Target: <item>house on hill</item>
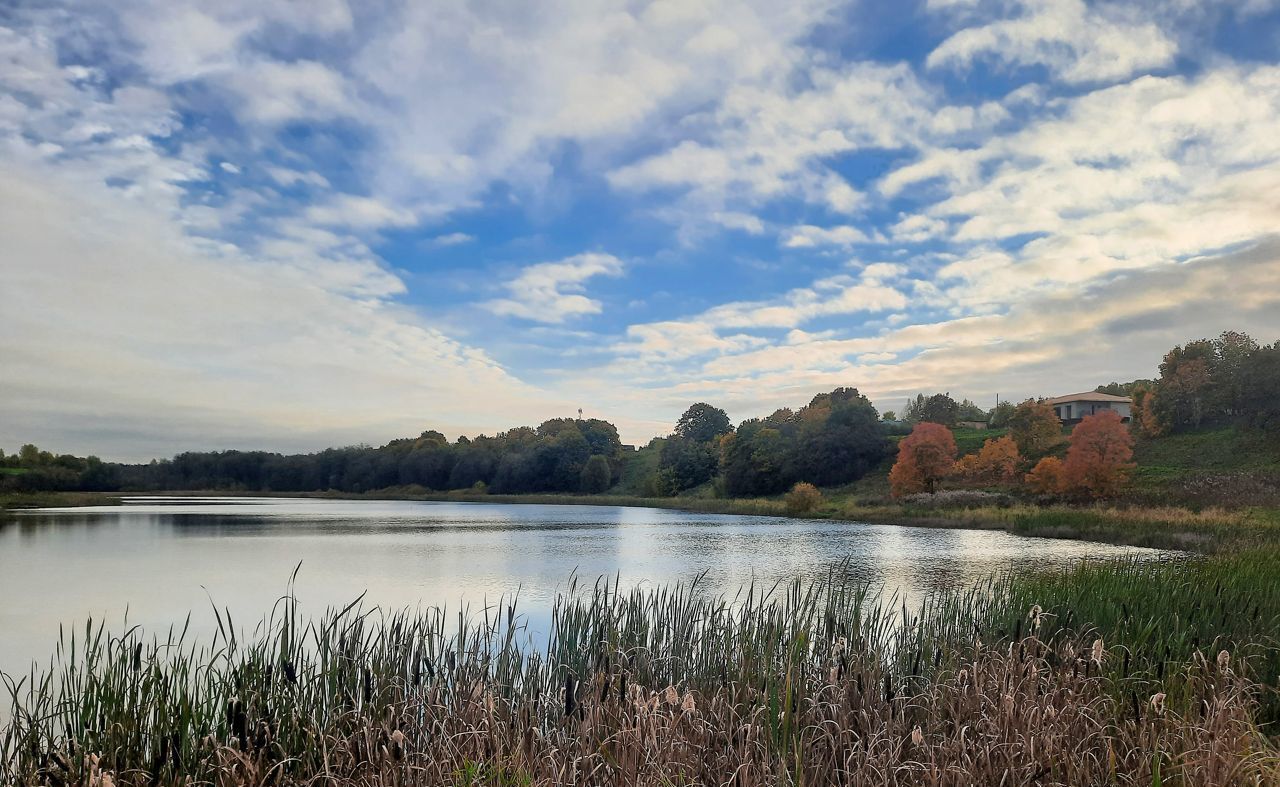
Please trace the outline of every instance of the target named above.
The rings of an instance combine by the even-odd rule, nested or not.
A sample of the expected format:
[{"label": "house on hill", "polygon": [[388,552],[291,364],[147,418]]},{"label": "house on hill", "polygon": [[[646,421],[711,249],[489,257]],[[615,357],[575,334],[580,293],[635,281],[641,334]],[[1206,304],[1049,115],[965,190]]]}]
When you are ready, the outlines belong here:
[{"label": "house on hill", "polygon": [[1131,415],[1132,400],[1127,397],[1095,392],[1091,391],[1052,398],[1048,400],[1059,419],[1068,424],[1078,422],[1086,416],[1108,410],[1118,412],[1123,422],[1129,422]]}]

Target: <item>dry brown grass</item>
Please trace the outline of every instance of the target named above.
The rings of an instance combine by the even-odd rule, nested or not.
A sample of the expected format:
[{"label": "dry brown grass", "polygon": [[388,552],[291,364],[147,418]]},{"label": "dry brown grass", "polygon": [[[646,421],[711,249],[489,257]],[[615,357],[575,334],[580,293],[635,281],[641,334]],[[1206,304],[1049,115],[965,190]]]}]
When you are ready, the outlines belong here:
[{"label": "dry brown grass", "polygon": [[[388,707],[375,709],[345,737],[316,738],[315,745],[325,750],[321,768],[298,771],[264,724],[241,743],[202,742],[210,783],[223,787],[238,785],[685,785],[1040,785],[1276,785],[1276,759],[1251,722],[1255,690],[1229,670],[1202,659],[1186,669],[1192,698],[1179,710],[1134,694],[1126,704],[1098,673],[1087,646],[1050,647],[1031,637],[1005,649],[974,649],[958,668],[941,672],[933,679],[893,679],[833,648],[822,673],[778,675],[774,686],[725,685],[708,693],[627,685],[622,670],[610,670],[543,700],[556,708],[550,716],[526,701],[509,701],[482,682],[448,692],[436,686]],[[91,784],[140,785],[156,783],[141,771],[65,775]],[[56,765],[32,783],[58,783]]]}]

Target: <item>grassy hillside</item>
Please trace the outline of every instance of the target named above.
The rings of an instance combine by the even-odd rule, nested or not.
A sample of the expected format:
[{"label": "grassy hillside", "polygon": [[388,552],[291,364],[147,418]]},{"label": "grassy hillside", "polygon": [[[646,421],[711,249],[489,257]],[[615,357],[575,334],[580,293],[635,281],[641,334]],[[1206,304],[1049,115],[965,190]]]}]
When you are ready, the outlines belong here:
[{"label": "grassy hillside", "polygon": [[657,469],[661,448],[661,440],[656,440],[634,452],[625,455],[620,479],[607,493],[611,495],[644,496],[651,492],[646,485]]},{"label": "grassy hillside", "polygon": [[1280,439],[1236,426],[1229,426],[1166,436],[1139,441],[1135,447],[1135,460],[1139,467],[1139,476],[1146,481],[1167,481],[1183,479],[1191,475],[1262,470],[1280,470]]}]

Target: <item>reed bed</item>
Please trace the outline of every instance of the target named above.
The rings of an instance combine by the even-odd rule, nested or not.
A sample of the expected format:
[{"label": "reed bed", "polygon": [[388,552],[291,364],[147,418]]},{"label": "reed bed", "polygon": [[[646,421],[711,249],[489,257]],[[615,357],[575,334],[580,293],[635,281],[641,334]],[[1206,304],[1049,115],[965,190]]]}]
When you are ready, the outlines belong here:
[{"label": "reed bed", "polygon": [[[1209,649],[1229,640],[1221,635],[1169,650],[1158,668],[1146,656],[1159,647],[1131,613],[1108,633],[1097,628],[1088,601],[1070,594],[1073,574],[1027,581],[1007,575],[965,592],[937,594],[913,610],[836,570],[825,581],[747,588],[730,599],[705,593],[694,583],[621,592],[618,581],[571,586],[555,600],[546,636],[533,636],[513,600],[467,612],[425,611],[385,613],[356,603],[304,622],[290,593],[250,635],[239,634],[229,615],[217,612],[218,632],[209,643],[191,642],[185,626],[149,640],[137,629],[113,635],[100,622],[66,634],[48,671],[4,679],[12,707],[0,734],[0,782],[25,785],[260,784],[444,785],[673,784],[1274,784],[1278,774],[1274,750],[1257,721],[1268,690],[1253,666],[1273,664],[1265,642],[1221,656]],[[1109,563],[1117,578],[1103,592],[1143,583],[1133,564]],[[1045,605],[1023,604],[1032,591],[1044,592]]]}]

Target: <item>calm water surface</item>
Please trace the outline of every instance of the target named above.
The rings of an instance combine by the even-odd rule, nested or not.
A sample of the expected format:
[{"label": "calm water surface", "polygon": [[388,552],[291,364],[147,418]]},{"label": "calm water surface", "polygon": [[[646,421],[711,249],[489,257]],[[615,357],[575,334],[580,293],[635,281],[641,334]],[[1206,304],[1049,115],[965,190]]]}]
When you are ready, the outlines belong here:
[{"label": "calm water surface", "polygon": [[16,672],[49,659],[61,624],[81,625],[89,615],[120,628],[124,619],[158,632],[192,614],[192,630],[205,634],[213,624],[210,599],[232,611],[238,625],[258,622],[284,590],[295,564],[302,563],[296,588],[304,613],[319,614],[328,606],[343,605],[367,591],[367,603],[392,608],[468,604],[473,610],[516,591],[533,627],[574,572],[589,582],[602,575],[620,574],[622,586],[687,581],[704,571],[707,589],[731,594],[747,583],[820,575],[844,561],[854,578],[879,583],[915,602],[932,589],[965,586],[1012,564],[1016,571],[1065,564],[1081,558],[1133,554],[1159,558],[1161,552],[1070,541],[1024,538],[1000,532],[943,530],[614,507],[244,498],[133,498],[122,506],[41,510],[0,518],[0,671]]}]

